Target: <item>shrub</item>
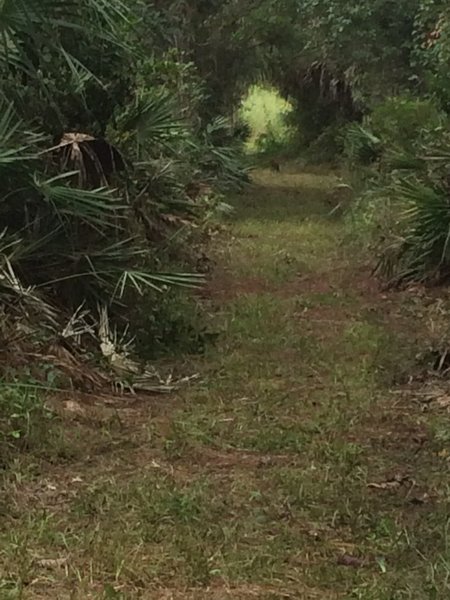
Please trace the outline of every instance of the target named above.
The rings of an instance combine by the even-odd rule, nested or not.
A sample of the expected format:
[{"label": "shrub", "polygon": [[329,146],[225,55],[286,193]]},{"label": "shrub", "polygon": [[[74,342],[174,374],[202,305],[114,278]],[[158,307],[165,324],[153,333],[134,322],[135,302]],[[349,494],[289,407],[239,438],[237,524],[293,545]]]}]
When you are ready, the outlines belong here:
[{"label": "shrub", "polygon": [[182,354],[200,354],[204,352],[208,345],[214,342],[216,334],[210,330],[204,312],[197,299],[188,297],[175,289],[171,289],[157,299],[149,295],[130,318],[135,325],[134,330],[136,334],[135,345],[140,357],[149,360],[155,359],[169,352],[173,355]]},{"label": "shrub", "polygon": [[382,140],[371,132],[368,128],[364,127],[360,124],[352,123],[342,133],[343,140],[344,156],[348,164],[351,168],[356,165],[365,166],[372,165],[381,157],[383,145]]},{"label": "shrub", "polygon": [[398,232],[395,238],[391,238],[380,259],[380,271],[394,282],[398,283],[406,281],[429,281],[440,282],[447,279],[450,273],[450,183],[447,162],[450,155],[450,137],[439,132],[433,142],[433,135],[418,148],[418,154],[412,157],[406,156],[403,161],[403,168],[392,172],[390,181],[385,190],[393,200],[398,213]]},{"label": "shrub", "polygon": [[347,131],[346,142],[347,155],[355,164],[372,166],[365,173],[366,179],[359,203],[359,209],[377,230],[378,236],[382,242],[377,270],[392,283],[412,281],[441,281],[449,276],[450,270],[450,173],[447,166],[450,153],[450,138],[445,129],[447,119],[430,100],[412,100],[408,98],[392,98],[379,105],[366,120],[364,127],[352,125]]},{"label": "shrub", "polygon": [[383,142],[384,148],[397,147],[405,149],[411,149],[417,147],[424,133],[439,127],[442,125],[444,118],[443,114],[431,100],[413,99],[406,97],[392,97],[377,105],[368,119],[368,125],[373,134]]},{"label": "shrub", "polygon": [[302,144],[301,140],[297,140],[297,144],[299,149],[299,153],[304,155],[309,162],[314,164],[333,163],[338,161],[342,155],[344,148],[341,124],[335,124],[328,127],[313,141],[305,148]]},{"label": "shrub", "polygon": [[[196,68],[181,51],[169,49],[170,44],[160,31],[167,26],[162,11],[138,1],[127,6],[120,0],[82,0],[81,4],[56,0],[39,5],[33,0],[21,0],[0,8],[6,34],[0,38],[2,98],[0,102],[0,212],[2,227],[0,234],[0,305],[9,307],[33,303],[40,320],[59,332],[63,324],[79,307],[96,314],[98,305],[112,307],[111,318],[125,320],[130,310],[150,291],[165,290],[167,286],[196,286],[203,280],[189,264],[172,256],[171,268],[165,268],[165,250],[174,237],[182,238],[186,229],[196,230],[211,213],[211,200],[220,188],[240,187],[249,179],[242,160],[243,142],[234,133],[227,120],[219,117],[205,124],[198,114],[204,94]],[[207,202],[200,186],[208,187]]]}]

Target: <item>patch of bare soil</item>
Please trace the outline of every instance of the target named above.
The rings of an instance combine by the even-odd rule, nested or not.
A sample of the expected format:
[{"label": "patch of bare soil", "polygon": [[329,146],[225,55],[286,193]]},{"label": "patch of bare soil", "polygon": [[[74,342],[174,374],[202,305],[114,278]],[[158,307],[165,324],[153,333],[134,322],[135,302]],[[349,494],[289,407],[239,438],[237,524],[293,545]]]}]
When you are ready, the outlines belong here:
[{"label": "patch of bare soil", "polygon": [[[238,469],[243,471],[269,467],[284,466],[295,464],[295,457],[291,454],[267,454],[255,451],[254,452],[234,450],[223,451],[204,446],[191,450],[189,457],[189,462],[191,469],[198,470],[202,472],[218,472],[224,470],[229,470]],[[175,464],[179,466],[187,463],[181,459]]]},{"label": "patch of bare soil", "polygon": [[217,268],[210,280],[204,288],[198,292],[199,297],[203,299],[212,301],[219,305],[222,303],[229,302],[243,295],[252,294],[259,294],[273,291],[275,287],[262,277],[254,277],[238,278],[234,276],[229,270]]}]

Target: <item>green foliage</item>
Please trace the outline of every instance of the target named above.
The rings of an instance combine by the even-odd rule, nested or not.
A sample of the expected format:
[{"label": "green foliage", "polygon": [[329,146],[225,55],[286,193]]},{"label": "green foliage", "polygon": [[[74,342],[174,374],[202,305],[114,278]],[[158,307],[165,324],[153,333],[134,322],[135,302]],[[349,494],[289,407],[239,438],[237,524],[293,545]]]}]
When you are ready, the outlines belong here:
[{"label": "green foliage", "polygon": [[310,164],[315,164],[319,165],[328,164],[337,164],[342,156],[343,149],[342,124],[338,123],[329,126],[320,131],[315,139],[307,143],[305,137],[300,130],[293,137],[290,151],[290,155],[295,157],[300,156],[305,159]]},{"label": "green foliage", "polygon": [[388,238],[389,242],[381,257],[380,270],[394,281],[399,282],[415,280],[439,282],[448,278],[450,262],[449,242],[450,238],[450,220],[448,159],[450,155],[450,138],[439,130],[420,145],[415,155],[408,154],[403,160],[402,168],[392,172],[385,189],[387,194],[395,200],[396,212],[400,210],[400,216],[395,237]]},{"label": "green foliage", "polygon": [[[449,275],[450,259],[450,218],[449,189],[432,181],[425,182],[419,178],[402,178],[392,187],[392,191],[397,201],[402,203],[405,208],[402,216],[404,232],[404,236],[397,248],[395,276],[395,281],[434,279],[440,280]],[[386,269],[386,259],[390,254],[391,248],[387,249],[382,257],[381,268]]]},{"label": "green foliage", "polygon": [[[185,237],[185,231],[194,232],[212,213],[212,205],[220,187],[240,187],[249,179],[242,163],[242,142],[236,139],[227,120],[216,117],[207,124],[198,115],[204,96],[201,79],[189,55],[173,48],[170,30],[178,21],[168,12],[139,1],[126,5],[119,1],[85,0],[77,4],[56,0],[7,2],[1,3],[2,31],[0,42],[2,101],[0,105],[0,212],[3,229],[0,238],[1,301],[10,304],[11,298],[44,310],[51,328],[81,305],[94,312],[99,304],[113,305],[112,318],[127,319],[127,313],[149,290],[163,292],[168,286],[193,287],[204,279],[191,271],[183,257],[178,260],[186,267],[167,272],[164,263],[171,240]],[[201,191],[191,194],[194,183]]]},{"label": "green foliage", "polygon": [[14,450],[18,448],[22,450],[38,450],[41,445],[45,443],[51,421],[53,416],[45,407],[41,392],[36,388],[19,385],[6,385],[2,383],[0,387],[0,448],[3,461]]},{"label": "green foliage", "polygon": [[148,295],[145,299],[130,316],[130,320],[136,333],[135,345],[140,357],[151,360],[168,353],[172,355],[183,354],[202,354],[215,340],[217,334],[210,330],[202,307],[196,299],[187,297],[178,290],[172,289],[162,296]]},{"label": "green foliage", "polygon": [[126,10],[120,0],[115,0],[107,4],[101,0],[84,0],[76,5],[62,0],[45,0],[41,3],[34,0],[21,0],[14,2],[8,0],[1,5],[2,35],[0,46],[0,60],[3,75],[2,82],[3,94],[13,101],[18,112],[27,120],[39,119],[54,136],[65,130],[90,127],[94,134],[102,134],[107,121],[111,116],[115,103],[127,93],[127,85],[123,78],[116,76],[125,72],[128,56],[121,40],[121,31],[127,22]]},{"label": "green foliage", "polygon": [[380,258],[377,270],[393,284],[416,280],[439,281],[448,277],[450,260],[448,248],[450,237],[450,216],[447,160],[450,155],[450,139],[446,131],[447,118],[432,101],[399,97],[388,99],[379,105],[367,119],[364,126],[350,126],[347,130],[346,139],[347,157],[352,167],[358,171],[367,166],[365,191],[360,200],[358,211],[364,213],[367,221],[377,228],[377,237],[381,237],[382,243],[378,250]]},{"label": "green foliage", "polygon": [[309,52],[313,51],[317,58],[321,52],[321,60],[346,72],[363,93],[367,91],[371,94],[381,91],[383,94],[392,84],[404,86],[409,75],[409,54],[412,44],[412,33],[419,0],[402,0],[395,2],[388,0],[366,0],[359,2],[344,3],[339,0],[306,0],[302,3],[304,8],[302,18],[308,22],[309,27],[307,31]]},{"label": "green foliage", "polygon": [[185,26],[193,31],[188,44],[204,80],[208,106],[220,106],[230,110],[249,83],[263,79],[273,85],[292,101],[295,107],[294,124],[301,130],[305,148],[328,128],[350,120],[360,120],[362,108],[376,106],[386,97],[409,94],[430,93],[437,97],[445,109],[449,106],[448,64],[450,31],[448,7],[443,0],[368,0],[346,3],[339,0],[264,0],[260,3],[227,1],[220,3],[203,3],[201,7],[192,8],[183,15]]},{"label": "green foliage", "polygon": [[366,128],[358,124],[351,124],[346,129],[344,135],[344,154],[351,167],[355,165],[361,165],[365,166],[370,165],[380,158],[382,150],[382,140]]},{"label": "green foliage", "polygon": [[370,114],[364,120],[362,125],[354,123],[349,125],[341,130],[344,141],[344,156],[348,163],[349,167],[353,169],[377,164],[381,164],[384,169],[403,168],[416,164],[413,156],[430,132],[437,131],[442,127],[446,118],[431,100],[414,99],[407,97],[391,97],[378,104]]},{"label": "green foliage", "polygon": [[450,80],[448,74],[448,63],[450,55],[450,11],[446,0],[422,0],[416,15],[414,42],[413,66],[425,80],[428,91],[434,95],[446,111],[450,112]]},{"label": "green foliage", "polygon": [[[193,285],[199,282],[186,265],[168,274],[164,268],[165,254],[173,239],[186,239],[212,212],[216,191],[240,190],[248,180],[248,170],[242,160],[246,130],[230,119],[246,90],[251,90],[242,114],[252,130],[251,144],[264,154],[278,153],[294,127],[298,130],[295,148],[309,151],[309,159],[329,161],[342,151],[350,165],[372,169],[387,184],[391,170],[415,169],[434,178],[435,170],[425,168],[420,154],[445,121],[440,107],[448,108],[448,8],[442,0],[383,0],[343,3],[338,0],[276,0],[198,3],[85,0],[77,4],[56,0],[7,2],[1,3],[2,33],[0,44],[2,103],[0,110],[0,213],[6,228],[1,237],[3,255],[2,272],[9,296],[34,287],[42,303],[67,310],[85,302],[92,309],[98,302],[114,304],[114,314],[126,316],[126,308],[149,290],[164,289],[168,285]],[[275,115],[250,104],[255,82],[268,82],[280,90]],[[440,101],[414,99],[419,88]],[[375,107],[363,122],[362,107]]]},{"label": "green foliage", "polygon": [[215,117],[201,132],[199,138],[200,142],[191,144],[196,163],[204,173],[210,183],[215,183],[220,191],[231,191],[240,190],[249,180],[249,170],[243,159],[244,141],[236,135],[230,119],[223,117]]},{"label": "green foliage", "polygon": [[2,221],[5,227],[2,238],[2,273],[8,270],[17,273],[25,286],[38,286],[50,301],[57,297],[57,302],[74,309],[86,300],[93,307],[97,301],[106,302],[123,297],[129,287],[140,294],[142,286],[158,287],[170,283],[193,283],[195,278],[182,275],[157,275],[144,270],[151,257],[150,250],[135,236],[127,223],[131,224],[132,207],[108,188],[82,189],[72,185],[73,172],[58,174],[55,167],[49,175],[40,157],[38,138],[32,135],[31,141],[17,139],[17,133],[24,124],[14,116],[11,108],[4,108],[4,117],[1,123],[0,134],[3,178],[0,189]]},{"label": "green foliage", "polygon": [[444,118],[441,112],[431,100],[405,97],[393,97],[385,100],[376,106],[370,115],[369,122],[371,129],[377,137],[382,139],[386,145],[406,149],[412,147],[421,140],[425,132],[436,129],[442,125]]},{"label": "green foliage", "polygon": [[244,122],[248,124],[250,132],[246,145],[247,151],[265,154],[275,154],[289,144],[292,133],[287,124],[287,118],[293,107],[274,89],[257,85],[251,87],[243,100],[239,113]]}]

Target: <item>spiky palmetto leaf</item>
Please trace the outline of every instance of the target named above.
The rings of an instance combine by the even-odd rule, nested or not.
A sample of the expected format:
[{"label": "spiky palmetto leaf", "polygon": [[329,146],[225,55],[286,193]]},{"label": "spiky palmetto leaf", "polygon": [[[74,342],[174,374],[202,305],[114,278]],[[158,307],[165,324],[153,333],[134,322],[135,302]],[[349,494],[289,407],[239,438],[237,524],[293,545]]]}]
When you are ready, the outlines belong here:
[{"label": "spiky palmetto leaf", "polygon": [[[224,180],[228,187],[241,179],[238,145],[228,152],[231,130],[226,118],[212,122],[206,131],[194,128],[196,112],[188,110],[182,100],[185,71],[181,63],[171,72],[171,55],[162,67],[168,71],[160,77],[158,55],[144,74],[135,72],[146,54],[138,49],[137,56],[129,52],[127,44],[135,36],[127,20],[127,2],[113,0],[0,0],[0,66],[4,104],[0,106],[0,218],[2,233],[0,243],[0,304],[11,300],[25,302],[26,293],[52,308],[58,320],[82,306],[91,312],[98,303],[111,306],[111,316],[125,324],[140,295],[152,301],[169,286],[198,287],[204,279],[180,267],[169,273],[164,261],[174,262],[184,239],[194,238],[195,227],[202,232],[204,220],[215,205],[215,193],[188,195],[189,183]],[[45,132],[46,137],[26,132],[36,128]],[[189,256],[183,247],[183,265]],[[116,166],[123,155],[123,169]]]},{"label": "spiky palmetto leaf", "polygon": [[31,132],[26,131],[23,121],[17,117],[13,104],[0,103],[0,169],[6,168],[10,169],[14,163],[19,164],[34,157],[31,148],[43,140],[44,136]]},{"label": "spiky palmetto leaf", "polygon": [[201,167],[207,175],[211,183],[215,182],[220,189],[239,189],[249,182],[249,177],[250,167],[246,167],[244,163],[241,150],[232,146],[221,146],[207,145],[199,149],[198,157],[198,161]]},{"label": "spiky palmetto leaf", "polygon": [[145,267],[145,257],[149,252],[138,247],[133,239],[119,241],[111,246],[97,240],[95,249],[83,248],[88,240],[72,240],[68,245],[66,236],[60,230],[41,244],[32,240],[17,239],[17,246],[21,251],[15,252],[16,244],[10,243],[10,262],[21,276],[24,286],[35,286],[42,293],[58,299],[58,303],[71,307],[83,302],[92,307],[98,301],[105,303],[120,303],[126,293],[128,299],[135,294],[142,295],[146,288],[160,291],[168,286],[197,287],[203,283],[203,277],[190,273],[161,273],[153,272]]},{"label": "spiky palmetto leaf", "polygon": [[233,134],[233,129],[231,123],[229,119],[223,116],[218,116],[206,125],[205,131],[205,135],[209,142],[216,146],[223,146],[226,142],[232,138]]},{"label": "spiky palmetto leaf", "polygon": [[88,113],[94,110],[86,94],[86,88],[98,87],[105,99],[111,93],[95,71],[95,64],[92,59],[92,39],[98,40],[97,46],[101,53],[99,64],[104,65],[106,60],[113,62],[124,50],[120,34],[126,18],[126,10],[121,0],[113,0],[107,3],[102,0],[81,0],[77,2],[70,0],[4,0],[0,4],[0,71],[6,75],[2,91],[5,98],[15,102],[16,110],[27,119],[34,113],[32,105],[35,100],[43,113],[49,108],[51,112],[52,134],[67,125],[67,116],[71,115],[70,106],[65,106],[68,102]]},{"label": "spiky palmetto leaf", "polygon": [[10,308],[13,304],[15,309],[22,316],[32,310],[35,315],[39,314],[41,327],[56,327],[58,323],[58,311],[45,300],[33,286],[24,286],[15,272],[11,263],[5,255],[0,262],[0,297],[3,305],[7,304]]},{"label": "spiky palmetto leaf", "polygon": [[235,138],[229,119],[222,117],[216,117],[212,122],[207,124],[202,132],[199,140],[191,139],[185,140],[194,161],[202,173],[202,177],[219,188],[230,189],[239,189],[249,181],[249,174],[250,168],[245,164],[243,146],[243,141]]},{"label": "spiky palmetto leaf", "polygon": [[379,158],[382,148],[382,141],[370,131],[366,128],[357,123],[353,123],[346,128],[344,144],[346,156],[350,162],[365,165],[369,165]]},{"label": "spiky palmetto leaf", "polygon": [[87,189],[76,187],[77,171],[48,176],[43,173],[47,152],[35,152],[33,143],[42,138],[33,134],[27,134],[22,131],[23,125],[10,107],[3,107],[0,117],[0,169],[2,173],[0,184],[0,212],[5,229],[1,237],[0,253],[17,279],[17,289],[31,289],[36,286],[43,298],[47,295],[58,302],[72,307],[86,301],[88,306],[98,301],[107,302],[121,301],[125,294],[141,294],[146,287],[159,290],[168,285],[187,286],[199,285],[200,279],[194,275],[154,273],[148,268],[150,252],[139,239],[129,236],[127,228],[130,206],[109,188]]},{"label": "spiky palmetto leaf", "polygon": [[399,224],[403,232],[402,237],[396,237],[384,251],[380,264],[380,270],[393,281],[424,280],[430,278],[439,278],[443,276],[448,276],[450,264],[450,206],[449,189],[441,183],[428,181],[421,181],[415,177],[400,178],[391,188],[392,195],[403,208],[401,219]]},{"label": "spiky palmetto leaf", "polygon": [[123,296],[127,287],[132,287],[142,296],[147,288],[150,288],[159,291],[170,286],[175,286],[193,288],[198,287],[204,283],[204,276],[190,273],[162,273],[156,274],[133,270],[135,271],[123,271],[120,275],[116,288],[119,297]]},{"label": "spiky palmetto leaf", "polygon": [[174,139],[184,128],[182,121],[174,115],[173,104],[167,94],[146,92],[135,97],[134,102],[130,105],[122,116],[120,122],[121,129],[125,131],[129,131],[136,141],[138,158],[143,157],[143,151],[146,147],[148,151],[153,152],[159,147],[172,149],[172,143]]},{"label": "spiky palmetto leaf", "polygon": [[421,138],[415,141],[415,147],[405,144],[405,149],[397,147],[386,151],[382,161],[389,175],[384,177],[383,187],[378,190],[378,197],[385,197],[400,216],[395,223],[391,223],[390,231],[386,230],[385,240],[385,248],[381,256],[379,269],[391,282],[400,282],[409,280],[438,281],[450,276],[450,172],[448,167],[450,154],[450,136],[442,127],[421,131]]},{"label": "spiky palmetto leaf", "polygon": [[[97,21],[97,25],[102,25],[97,30],[97,34],[101,35],[108,31],[115,31],[118,19],[123,20],[127,18],[128,11],[125,4],[120,0],[83,0],[79,1],[69,0],[3,0],[0,6],[0,33],[6,33],[11,40],[24,34],[35,35],[40,32],[41,25],[48,25],[60,29],[74,29],[82,31]],[[6,40],[2,39],[4,45]]]},{"label": "spiky palmetto leaf", "polygon": [[[61,0],[4,0],[0,5],[0,64],[3,69],[13,68],[22,71],[26,76],[44,84],[44,79],[39,76],[39,68],[42,68],[39,52],[46,48],[60,54],[69,63],[73,76],[77,70],[79,79],[82,68],[82,63],[71,56],[64,48],[60,32],[66,29],[85,34],[93,21],[104,19],[103,25],[109,27],[113,27],[114,17],[121,13],[120,9],[122,5],[120,0],[114,0],[107,9],[103,0],[84,0],[80,2]],[[84,75],[90,71],[84,68]],[[103,26],[97,31],[105,31]],[[56,31],[57,35],[50,35]]]},{"label": "spiky palmetto leaf", "polygon": [[416,172],[421,170],[426,172],[426,159],[423,157],[419,157],[411,152],[407,152],[402,149],[389,149],[383,158],[383,164],[384,168],[392,169],[393,170],[412,171]]},{"label": "spiky palmetto leaf", "polygon": [[88,109],[84,92],[88,83],[94,81],[103,88],[105,87],[99,78],[79,60],[70,54],[61,46],[60,53],[64,58],[71,74],[70,86],[73,91],[79,94],[83,101],[85,108]]},{"label": "spiky palmetto leaf", "polygon": [[45,181],[35,180],[36,189],[47,202],[51,204],[56,214],[60,216],[70,216],[85,222],[106,227],[116,226],[111,217],[120,217],[118,211],[125,209],[126,205],[113,195],[113,191],[106,188],[100,188],[96,190],[90,190],[78,189],[64,183],[77,172],[58,175]]},{"label": "spiky palmetto leaf", "polygon": [[[150,160],[136,164],[136,173],[140,174],[146,182],[146,190],[148,193],[152,204],[162,211],[173,210],[173,207],[178,205],[183,211],[189,212],[190,209],[188,203],[184,197],[184,179],[186,178],[185,167],[181,162],[174,159],[162,157],[156,160]],[[139,199],[138,194],[134,202]]]}]

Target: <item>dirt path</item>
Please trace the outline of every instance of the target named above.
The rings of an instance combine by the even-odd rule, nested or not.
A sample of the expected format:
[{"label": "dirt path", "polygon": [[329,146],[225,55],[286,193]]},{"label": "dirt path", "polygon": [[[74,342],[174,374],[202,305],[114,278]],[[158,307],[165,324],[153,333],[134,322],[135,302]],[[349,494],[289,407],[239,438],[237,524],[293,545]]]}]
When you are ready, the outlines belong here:
[{"label": "dirt path", "polygon": [[416,370],[417,328],[426,336],[436,302],[423,303],[415,293],[383,294],[371,279],[358,246],[340,219],[330,217],[329,193],[335,182],[334,176],[285,170],[282,174],[259,173],[250,191],[234,200],[236,208],[232,239],[217,245],[217,271],[204,296],[213,323],[221,330],[220,343],[202,359],[186,359],[185,372],[200,371],[202,380],[175,397],[130,400],[83,397],[57,399],[65,419],[44,447],[19,459],[7,476],[7,494],[1,503],[0,598],[84,599],[327,599],[340,598],[374,600],[450,598],[450,557],[447,546],[449,417],[446,412],[444,381],[426,391],[431,401],[420,402],[423,387],[398,387]]}]

